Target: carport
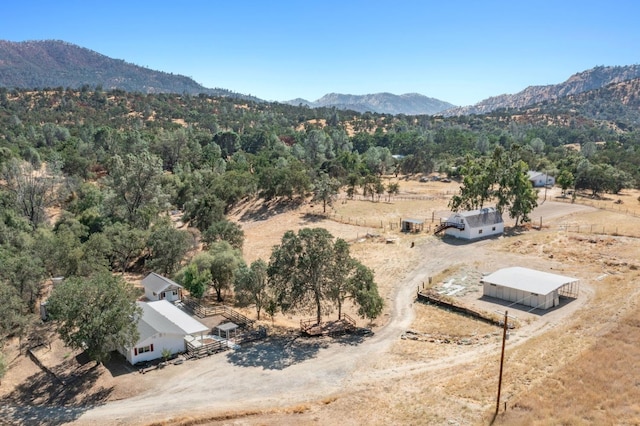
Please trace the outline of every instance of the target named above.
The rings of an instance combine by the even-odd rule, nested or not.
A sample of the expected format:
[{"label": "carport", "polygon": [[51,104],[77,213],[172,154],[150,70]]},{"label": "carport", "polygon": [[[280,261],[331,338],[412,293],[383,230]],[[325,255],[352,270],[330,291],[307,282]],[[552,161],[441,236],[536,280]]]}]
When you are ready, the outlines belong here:
[{"label": "carport", "polygon": [[483,295],[531,307],[535,309],[547,309],[560,305],[560,297],[577,298],[579,291],[579,279],[521,267],[511,267],[499,270],[482,278],[483,288]]}]

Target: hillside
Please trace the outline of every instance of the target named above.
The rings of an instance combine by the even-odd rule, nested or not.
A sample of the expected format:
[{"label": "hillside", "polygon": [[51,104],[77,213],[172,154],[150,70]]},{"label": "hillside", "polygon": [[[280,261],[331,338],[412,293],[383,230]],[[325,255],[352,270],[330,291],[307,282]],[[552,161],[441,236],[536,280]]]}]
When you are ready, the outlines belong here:
[{"label": "hillside", "polygon": [[225,89],[208,89],[187,77],[153,70],[128,63],[122,60],[114,59],[85,48],[67,42],[54,40],[15,42],[0,40],[0,87],[30,89],[34,88],[59,87],[79,88],[85,84],[92,87],[101,86],[104,90],[119,89],[132,92],[150,93],[205,94],[218,96],[249,97],[237,94]]},{"label": "hillside", "polygon": [[344,110],[351,110],[363,113],[366,112],[371,112],[391,114],[422,115],[434,115],[455,106],[447,102],[415,93],[411,93],[400,95],[396,95],[389,93],[382,93],[363,95],[357,95],[330,93],[317,100],[312,102],[299,98],[284,102],[293,106],[304,105],[311,107],[333,107]]},{"label": "hillside", "polygon": [[[640,126],[640,78],[610,84],[605,87],[537,104],[520,110],[528,116],[535,116],[549,120],[550,117],[570,116],[613,123],[618,127],[623,128]],[[497,112],[513,112],[506,109]]]},{"label": "hillside", "polygon": [[640,65],[632,65],[628,66],[600,66],[575,74],[564,82],[556,85],[531,86],[516,94],[505,94],[488,98],[472,106],[452,108],[442,113],[446,116],[453,116],[488,113],[500,108],[522,108],[527,106],[577,94],[601,88],[611,84],[625,81],[640,77]]}]

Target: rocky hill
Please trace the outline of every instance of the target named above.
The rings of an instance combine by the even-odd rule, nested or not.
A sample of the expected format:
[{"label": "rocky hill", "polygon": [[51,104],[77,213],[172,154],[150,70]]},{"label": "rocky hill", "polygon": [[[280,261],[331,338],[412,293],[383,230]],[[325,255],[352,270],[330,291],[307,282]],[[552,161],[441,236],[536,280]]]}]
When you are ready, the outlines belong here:
[{"label": "rocky hill", "polygon": [[382,93],[363,95],[352,95],[346,94],[330,93],[317,100],[312,102],[298,98],[284,103],[292,105],[306,105],[310,107],[334,107],[338,109],[351,110],[363,113],[366,112],[371,112],[392,114],[421,115],[432,115],[437,114],[455,106],[450,103],[415,93],[396,95],[389,93]]},{"label": "rocky hill", "polygon": [[617,83],[640,77],[640,65],[631,65],[629,66],[600,66],[575,74],[564,82],[557,85],[531,86],[516,94],[504,94],[499,96],[491,97],[471,106],[453,108],[443,112],[444,116],[450,116],[488,113],[500,108],[521,108],[540,103],[582,93],[601,88],[613,83]]},{"label": "rocky hill", "polygon": [[15,42],[0,40],[0,87],[29,89],[33,88],[60,87],[78,88],[86,84],[92,87],[101,86],[104,90],[119,89],[132,92],[153,93],[181,93],[197,94],[202,93],[210,95],[250,98],[224,89],[212,89],[206,88],[186,76],[157,71],[131,64],[121,60],[111,58],[93,51],[67,42],[54,40]]}]

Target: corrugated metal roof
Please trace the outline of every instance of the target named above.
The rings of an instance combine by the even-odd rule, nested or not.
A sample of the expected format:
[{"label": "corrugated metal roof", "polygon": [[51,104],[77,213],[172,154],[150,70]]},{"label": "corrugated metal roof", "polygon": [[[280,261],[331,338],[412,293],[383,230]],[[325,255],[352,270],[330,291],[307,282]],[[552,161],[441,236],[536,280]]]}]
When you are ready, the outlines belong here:
[{"label": "corrugated metal roof", "polygon": [[577,278],[569,277],[535,270],[521,267],[510,267],[501,269],[482,278],[481,282],[484,282],[533,293],[545,295],[550,293],[566,284],[579,281]]},{"label": "corrugated metal roof", "polygon": [[182,286],[176,283],[170,279],[162,276],[153,272],[152,272],[144,278],[141,282],[145,289],[149,289],[155,293],[158,294],[170,288],[183,288]]},{"label": "corrugated metal roof", "polygon": [[[502,223],[503,221],[501,213],[497,211],[494,207],[491,207],[478,210],[465,211],[459,212],[452,217],[459,216],[464,217],[470,227],[474,228],[493,224]],[[447,221],[452,221],[451,218]]]},{"label": "corrugated metal roof", "polygon": [[208,331],[208,327],[193,318],[166,300],[161,300],[152,302],[138,302],[138,305],[142,307],[143,313],[138,325],[138,330],[140,334],[140,341],[157,333],[178,334],[188,335]]}]

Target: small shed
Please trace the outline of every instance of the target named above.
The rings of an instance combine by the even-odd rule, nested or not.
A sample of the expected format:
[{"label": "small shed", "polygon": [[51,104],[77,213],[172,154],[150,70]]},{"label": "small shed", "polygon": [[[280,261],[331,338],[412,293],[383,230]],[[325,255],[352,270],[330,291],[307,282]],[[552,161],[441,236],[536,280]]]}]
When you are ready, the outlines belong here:
[{"label": "small shed", "polygon": [[401,232],[417,233],[423,231],[424,227],[424,221],[417,219],[401,219]]},{"label": "small shed", "polygon": [[177,301],[182,299],[183,287],[170,279],[162,276],[153,272],[144,278],[141,282],[145,291],[145,296],[149,301],[166,300],[172,302]]},{"label": "small shed", "polygon": [[232,322],[226,322],[215,327],[218,331],[218,336],[223,338],[222,334],[224,331],[225,335],[225,339],[229,340],[229,332],[232,331],[233,333],[233,337],[236,337],[237,329],[240,326]]},{"label": "small shed", "polygon": [[559,305],[561,297],[577,298],[579,291],[579,279],[526,268],[520,267],[510,267],[501,269],[482,278],[483,288],[483,295],[539,309],[545,310]]}]

